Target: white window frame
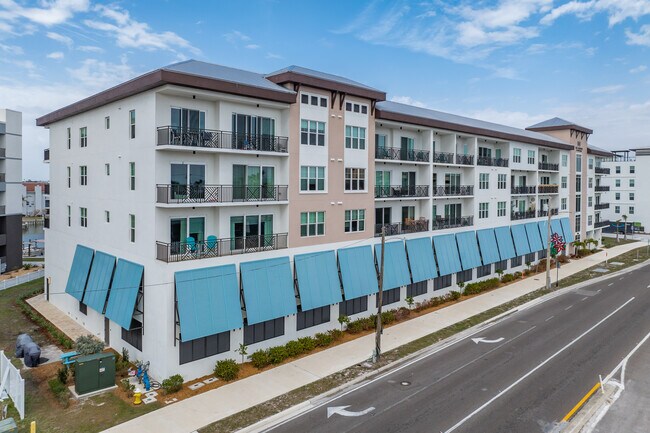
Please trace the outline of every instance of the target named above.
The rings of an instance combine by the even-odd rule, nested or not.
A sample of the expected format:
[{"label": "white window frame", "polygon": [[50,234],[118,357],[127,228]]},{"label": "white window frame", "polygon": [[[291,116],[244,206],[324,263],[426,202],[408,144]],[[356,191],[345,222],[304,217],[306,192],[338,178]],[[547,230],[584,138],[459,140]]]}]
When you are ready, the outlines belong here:
[{"label": "white window frame", "polygon": [[80,207],[80,226],[83,227],[87,228],[87,223],[88,215],[87,208],[85,207]]},{"label": "white window frame", "polygon": [[[300,237],[316,237],[325,235],[325,211],[309,211],[307,212],[301,212],[300,217]],[[303,215],[307,216],[306,217],[306,221],[307,222],[303,223]],[[314,234],[310,234],[310,230],[313,226]],[[313,222],[309,219],[312,214],[314,218]],[[319,235],[319,226],[321,226],[322,231]],[[319,217],[322,216],[322,221],[319,222]],[[303,234],[303,226],[305,229],[305,234]]]},{"label": "white window frame", "polygon": [[69,126],[67,129],[67,148],[70,149],[71,149],[71,129]]},{"label": "white window frame", "polygon": [[535,164],[535,151],[533,150],[528,150],[528,155],[527,160],[528,164]]},{"label": "white window frame", "polygon": [[106,176],[110,176],[110,163],[105,163],[105,174]]},{"label": "white window frame", "polygon": [[135,243],[136,237],[136,218],[134,214],[129,214],[129,239],[131,243]]},{"label": "white window frame", "polygon": [[506,213],[507,205],[506,201],[500,201],[498,202],[497,203],[497,215],[498,217],[502,217],[506,216]]},{"label": "white window frame", "polygon": [[367,187],[366,182],[366,169],[364,168],[346,167],[344,170],[344,190],[347,192],[365,192]]},{"label": "white window frame", "polygon": [[479,173],[479,189],[481,190],[485,190],[489,189],[489,173]]},{"label": "white window frame", "polygon": [[[300,166],[300,193],[321,193],[326,192],[326,166]],[[303,174],[303,169],[307,170],[307,174],[305,177]],[[319,188],[319,180],[322,180],[322,188]],[[306,182],[306,189],[303,188],[303,181]],[[322,178],[319,174],[320,169],[322,169]],[[310,189],[313,180],[314,189]],[[312,171],[315,174],[312,177]]]},{"label": "white window frame", "polygon": [[136,179],[135,162],[129,162],[129,188],[131,191],[135,191],[136,185]]},{"label": "white window frame", "polygon": [[520,163],[521,161],[521,148],[513,148],[513,163]]},{"label": "white window frame", "polygon": [[507,174],[500,173],[499,175],[498,173],[498,189],[506,189],[507,187]]},{"label": "white window frame", "polygon": [[106,223],[110,223],[110,211],[106,210],[105,211],[105,221]]},{"label": "white window frame", "polygon": [[562,198],[561,201],[561,210],[567,210],[567,198]]},{"label": "white window frame", "polygon": [[67,205],[67,223],[68,227],[71,227],[71,206],[69,205]]},{"label": "white window frame", "polygon": [[106,116],[104,120],[105,120],[104,127],[105,125],[105,130],[109,130],[110,128],[110,116]]},{"label": "white window frame", "polygon": [[135,139],[136,135],[136,113],[135,109],[129,111],[129,135],[130,139]]},{"label": "white window frame", "polygon": [[[329,98],[325,96],[314,94],[309,93],[301,92],[301,104],[313,106],[321,108],[328,108],[328,102]],[[303,99],[307,98],[306,103]],[[315,104],[313,98],[316,98]]]},{"label": "white window frame", "polygon": [[568,177],[566,176],[562,176],[561,179],[561,187],[562,189],[566,189],[568,186]]},{"label": "white window frame", "polygon": [[80,147],[83,148],[87,147],[88,141],[88,136],[87,127],[82,127],[79,129],[80,133]]},{"label": "white window frame", "polygon": [[350,210],[345,210],[344,216],[345,220],[344,225],[344,231],[347,233],[361,232],[365,231],[365,209],[354,209]]},{"label": "white window frame", "polygon": [[[300,141],[301,145],[305,145],[316,146],[324,147],[326,143],[326,122],[323,122],[306,119],[301,119]],[[322,136],[322,145],[319,141]],[[312,132],[312,127],[316,128]],[[314,141],[315,142],[311,142],[313,137]],[[322,131],[320,126],[322,125]]]},{"label": "white window frame", "polygon": [[479,207],[478,218],[481,219],[485,219],[489,218],[489,202],[482,202],[484,203],[479,203]]},{"label": "white window frame", "polygon": [[361,150],[365,150],[367,137],[366,136],[366,128],[357,126],[349,125],[345,125],[345,149]]},{"label": "white window frame", "polygon": [[84,165],[79,167],[80,171],[80,186],[87,186],[88,182],[88,173],[87,166]]}]

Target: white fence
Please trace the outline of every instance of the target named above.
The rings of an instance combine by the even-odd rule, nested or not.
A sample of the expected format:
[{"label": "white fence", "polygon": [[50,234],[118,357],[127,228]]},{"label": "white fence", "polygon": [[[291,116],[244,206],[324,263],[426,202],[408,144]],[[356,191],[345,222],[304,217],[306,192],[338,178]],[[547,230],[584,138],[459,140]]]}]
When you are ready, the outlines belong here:
[{"label": "white fence", "polygon": [[0,291],[13,287],[17,285],[25,283],[39,278],[44,277],[44,269],[37,270],[38,271],[16,277],[0,281]]},{"label": "white fence", "polygon": [[25,417],[24,407],[25,401],[25,381],[21,376],[19,371],[9,360],[4,354],[4,351],[0,351],[0,399],[2,399],[5,393],[11,398],[22,419]]}]

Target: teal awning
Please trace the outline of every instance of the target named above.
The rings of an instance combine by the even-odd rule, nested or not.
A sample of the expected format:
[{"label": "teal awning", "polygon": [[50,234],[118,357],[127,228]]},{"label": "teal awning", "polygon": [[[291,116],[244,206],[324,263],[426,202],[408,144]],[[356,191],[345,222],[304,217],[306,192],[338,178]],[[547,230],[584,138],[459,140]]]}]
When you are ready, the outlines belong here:
[{"label": "teal awning", "polygon": [[81,302],[83,300],[84,294],[91,266],[93,260],[94,250],[78,244],[76,248],[66,286],[65,292],[69,294]]},{"label": "teal awning", "polygon": [[[543,221],[538,221],[538,227],[542,244],[542,249],[545,250],[547,245],[548,235],[548,222],[545,220],[541,220]],[[552,236],[552,231],[551,234]]]},{"label": "teal awning", "polygon": [[574,242],[575,239],[573,230],[571,229],[571,225],[568,217],[565,217],[560,219],[564,235],[564,241],[568,244],[572,242]]},{"label": "teal awning", "polygon": [[298,255],[294,256],[294,262],[302,310],[305,311],[341,302],[342,298],[341,285],[336,262],[336,256],[334,250],[325,251]]},{"label": "teal awning", "polygon": [[123,259],[119,259],[117,264],[112,282],[105,314],[107,318],[113,321],[123,328],[128,330],[131,326],[131,321],[136,305],[139,290],[142,283],[144,266]]},{"label": "teal awning", "polygon": [[559,236],[563,237],[563,240],[566,241],[566,239],[564,239],[564,236],[560,219],[553,219],[551,222],[551,228],[552,234],[556,232]]},{"label": "teal awning", "polygon": [[517,256],[513,242],[512,235],[509,226],[504,226],[502,227],[498,227],[494,229],[497,240],[498,247],[501,260],[509,259]]},{"label": "teal awning", "polygon": [[406,239],[406,247],[408,254],[408,260],[410,267],[411,274],[413,282],[415,283],[438,277],[431,238],[427,237],[426,238]]},{"label": "teal awning", "polygon": [[[383,290],[388,290],[399,287],[409,285],[411,282],[404,243],[400,241],[385,243],[384,266]],[[381,244],[375,244],[375,250],[377,269],[380,269],[380,264]]]},{"label": "teal awning", "polygon": [[358,247],[339,249],[337,253],[345,297],[347,299],[352,299],[372,294],[378,292],[378,284],[377,275],[372,252],[370,246],[360,246]]},{"label": "teal awning", "polygon": [[181,341],[188,341],[243,327],[243,323],[236,266],[232,264],[227,265],[175,272],[175,285],[178,315],[180,326]]},{"label": "teal awning", "polygon": [[433,243],[437,260],[438,268],[441,277],[443,276],[455,273],[461,271],[462,269],[457,247],[456,240],[453,234],[448,234],[444,235],[433,236]]},{"label": "teal awning", "polygon": [[464,270],[472,269],[481,266],[482,264],[475,231],[468,231],[466,232],[456,233],[456,239],[463,269]]},{"label": "teal awning", "polygon": [[87,289],[84,298],[84,304],[103,315],[105,308],[110,286],[112,279],[116,261],[115,256],[110,255],[96,250],[87,284]]},{"label": "teal awning", "polygon": [[531,252],[525,227],[523,224],[511,226],[511,231],[512,237],[514,241],[515,246],[517,255],[520,256]]},{"label": "teal awning", "polygon": [[540,235],[537,222],[525,223],[526,231],[531,252],[536,252],[544,249],[542,241]]},{"label": "teal awning", "polygon": [[494,229],[484,229],[476,231],[478,240],[483,264],[489,264],[498,262],[500,260],[499,251],[495,235]]},{"label": "teal awning", "polygon": [[296,299],[289,257],[276,258],[240,263],[240,270],[247,315],[248,325],[259,323],[297,313]]}]

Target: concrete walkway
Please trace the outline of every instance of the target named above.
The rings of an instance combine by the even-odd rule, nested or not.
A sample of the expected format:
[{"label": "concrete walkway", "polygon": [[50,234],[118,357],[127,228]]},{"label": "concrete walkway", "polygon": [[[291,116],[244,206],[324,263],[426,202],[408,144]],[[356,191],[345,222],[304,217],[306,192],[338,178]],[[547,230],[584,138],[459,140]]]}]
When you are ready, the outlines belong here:
[{"label": "concrete walkway", "polygon": [[27,303],[31,306],[56,327],[74,341],[79,337],[84,335],[88,335],[89,331],[87,330],[65,314],[45,299],[45,295],[42,294],[26,300]]},{"label": "concrete walkway", "polygon": [[[369,335],[286,364],[165,407],[114,427],[105,431],[112,433],[125,433],[137,431],[154,431],[158,433],[189,433],[209,424],[284,394],[368,359],[374,346],[374,335]],[[391,327],[384,330],[382,342],[383,350],[388,351],[475,315],[534,291],[544,286],[544,275],[540,274],[464,301]],[[562,266],[559,279],[566,277],[638,247],[637,242],[612,248]]]}]

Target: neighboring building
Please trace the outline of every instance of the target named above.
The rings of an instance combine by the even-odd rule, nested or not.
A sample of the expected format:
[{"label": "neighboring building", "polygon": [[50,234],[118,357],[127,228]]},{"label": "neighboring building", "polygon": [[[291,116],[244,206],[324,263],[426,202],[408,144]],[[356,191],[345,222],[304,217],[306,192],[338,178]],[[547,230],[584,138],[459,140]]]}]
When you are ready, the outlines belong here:
[{"label": "neighboring building", "polygon": [[46,190],[48,190],[48,183],[40,181],[26,181],[21,184],[23,185],[22,192],[22,197],[23,215],[28,216],[39,216],[44,215],[47,207],[46,204]]},{"label": "neighboring building", "polygon": [[611,204],[605,215],[606,219],[612,222],[623,221],[623,214],[628,217],[627,221],[628,225],[636,225],[638,229],[647,232],[650,225],[650,202],[643,192],[650,188],[650,170],[643,169],[650,166],[650,148],[641,148],[637,149],[613,151],[613,157],[603,162],[603,166],[607,171],[603,184],[607,190],[605,194],[606,200]]},{"label": "neighboring building", "polygon": [[22,174],[22,116],[20,112],[7,109],[0,109],[0,272],[13,270],[22,267],[22,208],[21,204]]},{"label": "neighboring building", "polygon": [[384,299],[388,309],[406,305],[407,295],[417,300],[458,289],[457,283],[494,276],[497,269],[512,273],[544,257],[547,214],[556,215],[550,227],[571,242],[574,235],[600,237],[600,231],[588,226],[586,220],[574,231],[575,215],[593,215],[593,211],[576,205],[574,146],[578,145],[585,162],[581,172],[588,177],[586,137],[576,144],[572,125],[565,137],[554,129],[545,134],[386,101],[384,92],[345,78],[294,66],[266,75],[189,60],[162,68],[39,118],[37,123],[50,129],[50,144],[51,220],[46,218],[46,244],[57,246],[46,251],[46,295],[53,304],[119,351],[124,347],[136,358],[151,361],[151,373],[158,378],[178,373],[189,379],[210,373],[217,359],[234,358],[241,342],[249,346],[248,353],[336,327],[339,314],[360,318],[376,311],[377,273],[376,252],[382,229],[387,235]]}]

